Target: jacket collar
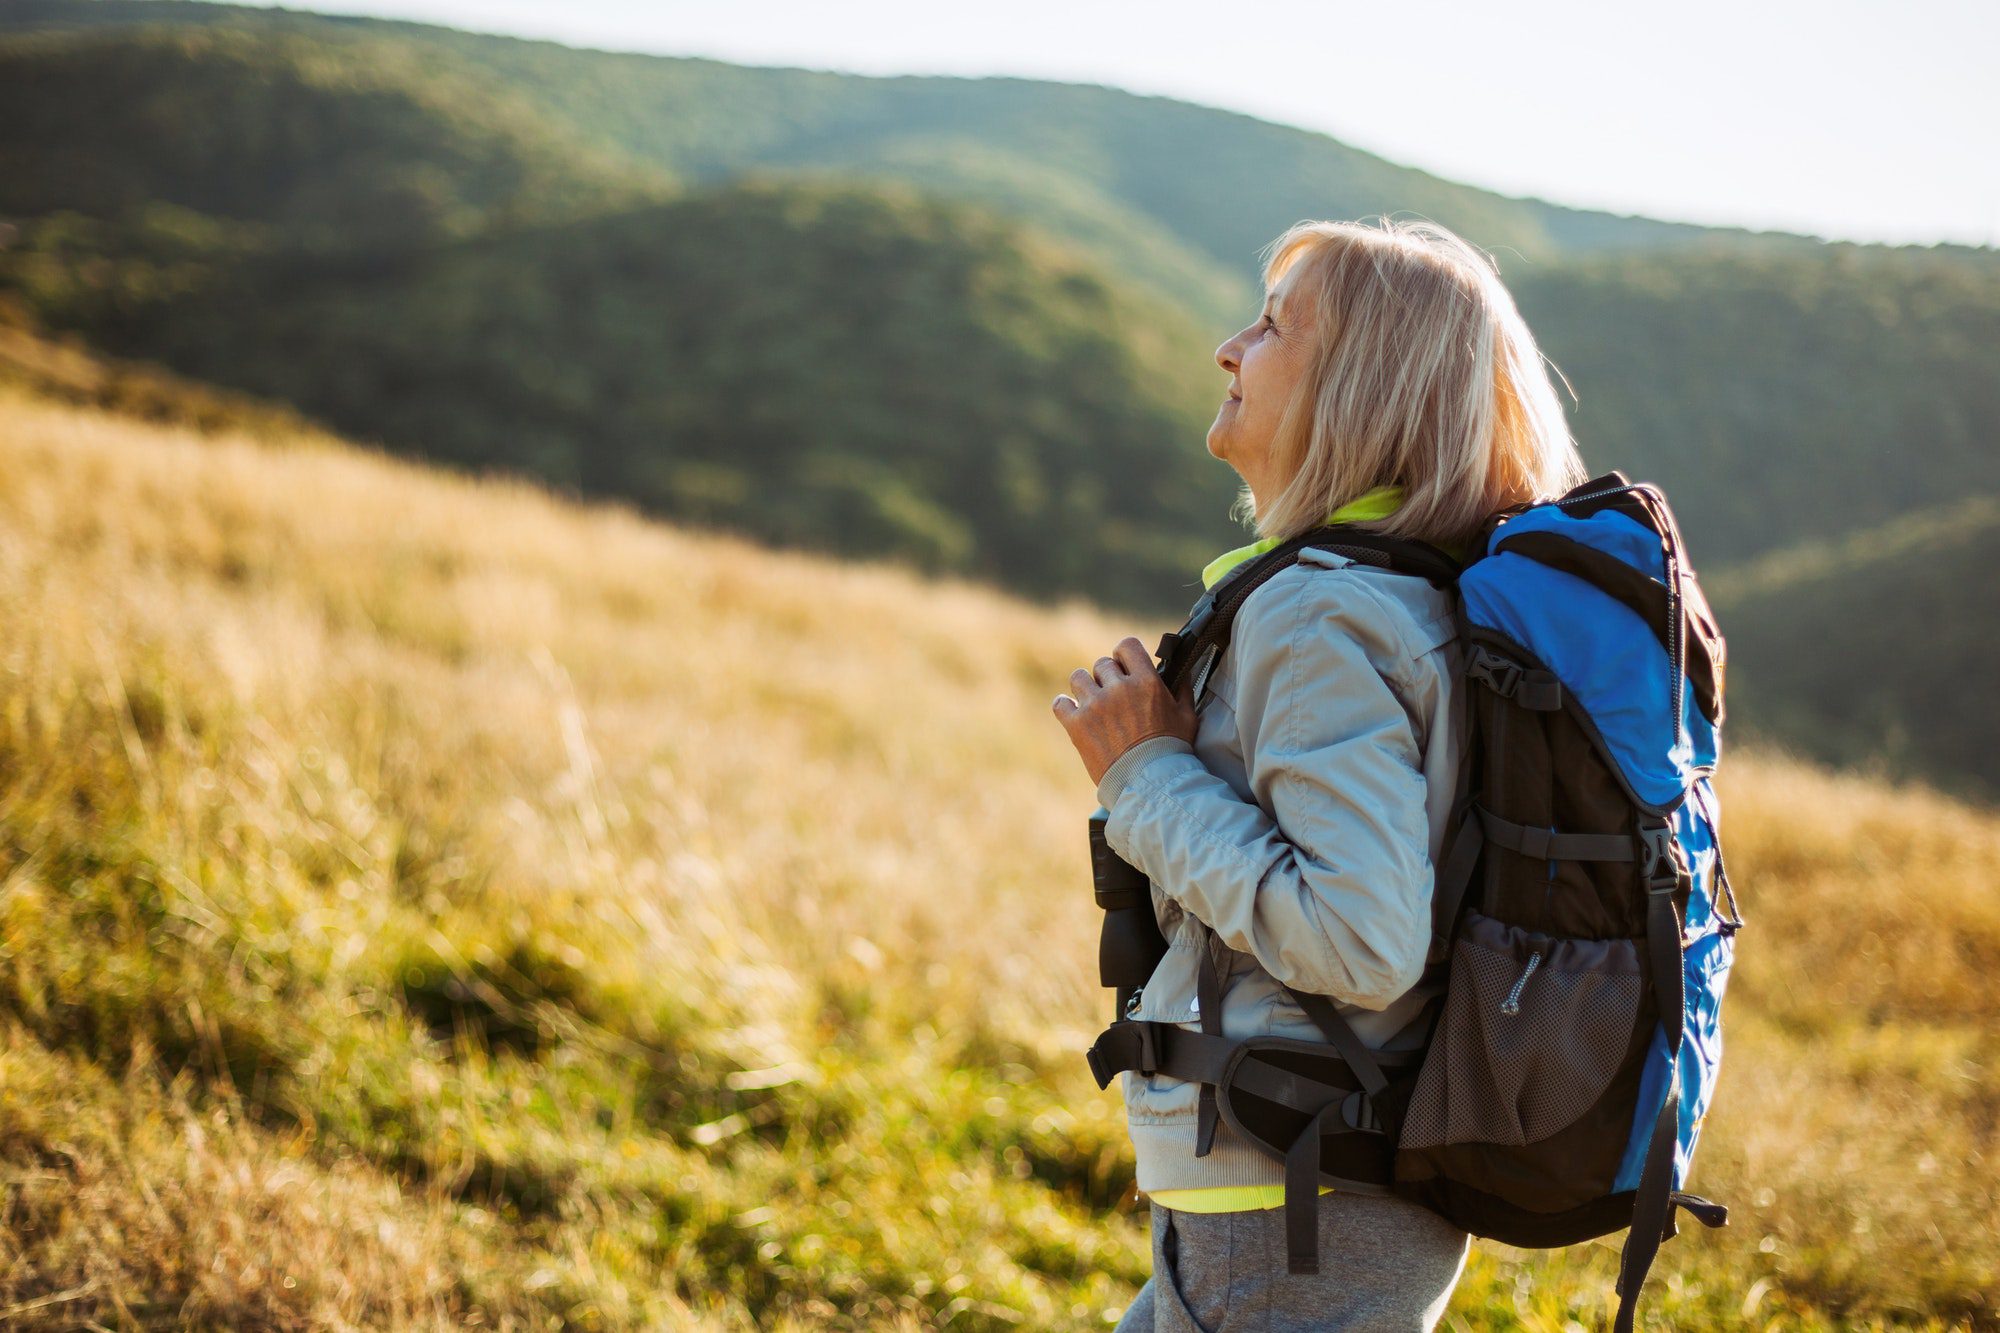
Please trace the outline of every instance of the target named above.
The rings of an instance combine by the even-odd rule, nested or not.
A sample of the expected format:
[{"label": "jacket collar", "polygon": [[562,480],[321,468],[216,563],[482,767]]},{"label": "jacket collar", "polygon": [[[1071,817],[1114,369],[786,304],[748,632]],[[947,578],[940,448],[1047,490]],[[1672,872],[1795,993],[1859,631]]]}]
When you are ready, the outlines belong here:
[{"label": "jacket collar", "polygon": [[[1393,484],[1375,487],[1353,500],[1334,509],[1326,518],[1326,523],[1358,522],[1386,517],[1400,505],[1403,495],[1402,487]],[[1227,551],[1210,561],[1203,569],[1201,575],[1205,589],[1211,587],[1240,563],[1282,545],[1282,538],[1268,538]]]}]

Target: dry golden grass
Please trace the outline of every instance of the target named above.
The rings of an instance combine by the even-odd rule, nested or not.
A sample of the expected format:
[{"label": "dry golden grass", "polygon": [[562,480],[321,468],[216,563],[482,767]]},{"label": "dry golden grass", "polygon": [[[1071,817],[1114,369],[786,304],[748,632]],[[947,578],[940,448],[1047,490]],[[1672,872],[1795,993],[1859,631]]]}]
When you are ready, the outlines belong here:
[{"label": "dry golden grass", "polygon": [[[1079,1057],[1102,1016],[1082,828],[1092,788],[1047,707],[1069,673],[1127,633],[1159,634],[1076,603],[1051,610],[894,568],[837,564],[559,502],[523,485],[454,479],[346,446],[167,429],[0,389],[0,601],[14,630],[0,657],[0,1313],[26,1326],[477,1327],[1101,1327],[1147,1270],[1115,1091],[1099,1093]],[[2000,818],[1947,801],[1754,753],[1729,753],[1720,775],[1728,859],[1748,919],[1727,1006],[1729,1052],[1692,1187],[1733,1205],[1728,1230],[1688,1230],[1663,1253],[1642,1317],[1653,1327],[2000,1327],[2000,1201],[1995,1200]],[[1616,1252],[1601,1243],[1544,1255],[1479,1245],[1450,1326],[1563,1330],[1603,1318]]]}]

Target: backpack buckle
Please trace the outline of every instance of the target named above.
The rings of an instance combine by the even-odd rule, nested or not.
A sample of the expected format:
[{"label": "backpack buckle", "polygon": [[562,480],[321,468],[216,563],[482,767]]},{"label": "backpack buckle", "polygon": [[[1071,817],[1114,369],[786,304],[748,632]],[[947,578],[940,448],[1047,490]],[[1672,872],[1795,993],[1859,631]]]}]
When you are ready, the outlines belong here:
[{"label": "backpack buckle", "polygon": [[1149,1078],[1160,1070],[1160,1053],[1153,1022],[1122,1019],[1101,1033],[1086,1054],[1087,1063],[1100,1089],[1108,1087],[1118,1072],[1134,1070]]},{"label": "backpack buckle", "polygon": [[1548,671],[1529,667],[1475,643],[1464,674],[1479,681],[1501,696],[1533,711],[1554,711],[1562,708],[1563,690],[1559,677]]},{"label": "backpack buckle", "polygon": [[1678,862],[1673,831],[1665,820],[1653,817],[1639,826],[1638,835],[1642,857],[1642,874],[1649,894],[1673,893],[1678,884]]},{"label": "backpack buckle", "polygon": [[1209,589],[1191,609],[1187,620],[1178,630],[1164,633],[1154,653],[1158,670],[1162,677],[1171,680],[1179,667],[1178,659],[1198,638],[1215,615],[1215,590]]},{"label": "backpack buckle", "polygon": [[1520,664],[1476,644],[1472,648],[1466,671],[1468,676],[1482,683],[1503,697],[1511,698],[1518,690],[1525,669]]}]

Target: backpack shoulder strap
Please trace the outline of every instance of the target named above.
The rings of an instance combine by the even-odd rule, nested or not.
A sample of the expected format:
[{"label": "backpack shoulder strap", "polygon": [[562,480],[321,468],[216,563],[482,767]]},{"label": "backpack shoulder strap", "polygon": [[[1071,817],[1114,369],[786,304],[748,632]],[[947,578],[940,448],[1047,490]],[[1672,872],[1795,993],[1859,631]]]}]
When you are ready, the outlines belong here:
[{"label": "backpack shoulder strap", "polygon": [[1160,674],[1170,690],[1176,691],[1191,672],[1203,677],[1229,642],[1237,610],[1259,586],[1297,561],[1299,552],[1308,547],[1330,551],[1355,561],[1401,574],[1426,578],[1439,588],[1453,587],[1461,566],[1437,546],[1419,540],[1390,537],[1341,525],[1324,525],[1296,536],[1238,567],[1201,595],[1181,629],[1164,635],[1155,653]]}]

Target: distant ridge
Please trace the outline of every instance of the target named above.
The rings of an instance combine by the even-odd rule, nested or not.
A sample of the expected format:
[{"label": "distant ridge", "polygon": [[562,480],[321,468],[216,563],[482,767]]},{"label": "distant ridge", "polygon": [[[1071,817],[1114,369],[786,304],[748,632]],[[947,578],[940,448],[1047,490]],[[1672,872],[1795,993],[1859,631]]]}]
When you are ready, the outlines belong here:
[{"label": "distant ridge", "polygon": [[[1390,162],[1326,135],[1236,112],[1098,86],[1007,77],[867,76],[734,64],[703,58],[614,53],[408,22],[173,0],[13,0],[0,15],[0,29],[69,29],[146,24],[221,26],[309,35],[322,42],[390,38],[535,100],[551,122],[692,182],[717,181],[754,168],[811,169],[891,177],[986,203],[1006,195],[1019,215],[1098,249],[1115,266],[1131,265],[1130,276],[1179,287],[1173,294],[1210,317],[1220,316],[1218,281],[1247,301],[1258,247],[1300,217],[1325,216],[1330,200],[1344,217],[1409,212],[1438,220],[1499,254],[1535,262],[1578,253],[1647,249],[1712,241],[1811,246],[1810,238],[1613,214],[1494,193]],[[1027,185],[1017,164],[1028,164],[1044,183]],[[1106,234],[1127,238],[1105,248]]]},{"label": "distant ridge", "polygon": [[1892,779],[1921,776],[1966,798],[2000,803],[2000,711],[1993,704],[1995,629],[2000,621],[2000,496],[1982,495],[1916,512],[1877,527],[1773,553],[1715,579],[1713,605],[1729,636],[1735,700],[1755,731],[1806,753],[1845,765],[1877,765]]},{"label": "distant ridge", "polygon": [[533,105],[500,87],[424,63],[417,51],[393,44],[318,44],[298,34],[219,25],[5,37],[0,48],[0,214],[37,215],[64,209],[122,224],[167,204],[222,221],[272,228],[285,243],[347,247],[469,234],[492,226],[542,222],[642,201],[666,190],[671,180],[661,169],[549,127]]}]

